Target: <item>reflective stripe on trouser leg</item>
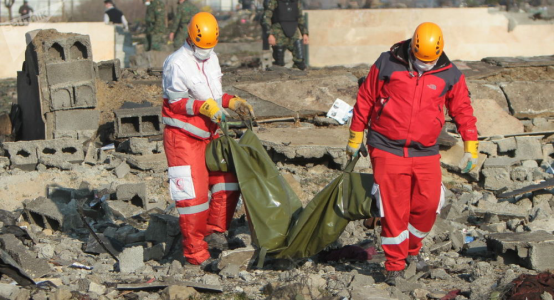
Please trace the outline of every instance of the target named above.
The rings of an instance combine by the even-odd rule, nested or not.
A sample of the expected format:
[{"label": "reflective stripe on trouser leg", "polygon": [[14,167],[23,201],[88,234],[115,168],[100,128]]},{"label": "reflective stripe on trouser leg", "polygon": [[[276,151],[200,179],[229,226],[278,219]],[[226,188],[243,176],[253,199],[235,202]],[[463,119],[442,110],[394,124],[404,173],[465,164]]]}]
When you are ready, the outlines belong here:
[{"label": "reflective stripe on trouser leg", "polygon": [[171,129],[168,125],[164,130],[164,147],[169,167],[168,171],[168,175],[170,179],[170,190],[172,199],[176,202],[176,207],[180,214],[179,221],[181,232],[183,236],[183,253],[189,263],[195,264],[199,264],[209,258],[208,246],[204,239],[206,232],[206,226],[209,213],[208,190],[209,177],[205,162],[205,149],[208,141],[200,140],[193,138],[179,132],[178,129]]},{"label": "reflective stripe on trouser leg", "polygon": [[408,255],[417,255],[422,247],[422,240],[431,230],[436,219],[437,213],[437,208],[440,202],[442,189],[441,178],[440,159],[440,155],[433,155],[435,156],[417,157],[413,158],[413,178],[412,183],[413,189],[411,198],[410,209],[409,231],[410,233]]},{"label": "reflective stripe on trouser leg", "polygon": [[405,268],[405,262],[408,252],[409,237],[408,226],[410,214],[410,196],[412,193],[412,162],[411,158],[405,158],[374,148],[370,148],[371,154],[371,160],[374,172],[374,178],[377,185],[381,200],[381,209],[384,215],[381,219],[382,230],[381,235],[381,243],[386,256],[385,268],[390,271],[401,270]]},{"label": "reflective stripe on trouser leg", "polygon": [[232,219],[240,195],[239,186],[235,174],[228,172],[210,172],[211,200],[207,229],[209,234],[213,232],[225,232],[228,228]]}]

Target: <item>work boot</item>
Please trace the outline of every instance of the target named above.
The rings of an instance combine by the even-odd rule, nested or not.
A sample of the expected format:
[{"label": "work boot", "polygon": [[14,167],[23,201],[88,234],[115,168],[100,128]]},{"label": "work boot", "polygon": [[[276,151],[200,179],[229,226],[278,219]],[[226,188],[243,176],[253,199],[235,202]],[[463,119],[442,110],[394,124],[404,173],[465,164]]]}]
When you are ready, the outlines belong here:
[{"label": "work boot", "polygon": [[429,271],[430,267],[420,255],[419,254],[417,255],[408,255],[406,259],[406,262],[409,264],[416,264],[416,271],[419,272],[425,272]]},{"label": "work boot", "polygon": [[403,270],[400,270],[396,271],[387,271],[386,277],[384,282],[390,286],[396,286],[397,282],[397,278],[402,277],[404,276],[404,272]]},{"label": "work boot", "polygon": [[283,46],[273,46],[273,58],[276,60],[272,63],[279,66],[285,66],[285,47]]},{"label": "work boot", "polygon": [[304,62],[302,61],[298,62],[294,62],[293,68],[297,68],[301,70],[305,70],[306,68],[306,66]]}]

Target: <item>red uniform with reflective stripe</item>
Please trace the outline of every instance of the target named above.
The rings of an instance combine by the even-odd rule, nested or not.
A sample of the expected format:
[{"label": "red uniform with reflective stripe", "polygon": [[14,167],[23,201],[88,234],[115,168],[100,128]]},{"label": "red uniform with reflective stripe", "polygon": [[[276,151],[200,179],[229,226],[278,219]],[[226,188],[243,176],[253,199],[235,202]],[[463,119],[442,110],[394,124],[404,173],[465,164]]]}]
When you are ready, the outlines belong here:
[{"label": "red uniform with reflective stripe", "polygon": [[205,163],[205,152],[207,144],[216,137],[217,124],[213,123],[209,118],[199,113],[200,107],[207,99],[212,98],[222,107],[228,107],[229,101],[233,96],[222,92],[221,81],[221,71],[218,59],[214,52],[207,61],[198,61],[193,55],[194,49],[187,42],[181,48],[168,57],[164,63],[163,74],[163,83],[164,101],[162,109],[162,115],[165,126],[164,133],[164,148],[168,163],[168,174],[171,199],[175,201],[181,230],[183,237],[183,253],[189,263],[200,264],[211,256],[204,237],[214,232],[226,232],[230,223],[240,194],[236,177],[233,173],[209,172]]},{"label": "red uniform with reflective stripe", "polygon": [[477,140],[476,122],[464,76],[449,60],[444,51],[432,70],[420,74],[412,68],[409,48],[410,40],[393,45],[390,51],[382,54],[372,66],[366,79],[359,89],[357,101],[354,107],[351,130],[361,132],[369,127],[367,141],[370,152],[375,182],[373,192],[382,212],[382,244],[387,259],[385,266],[387,270],[404,270],[407,255],[417,255],[421,247],[421,241],[432,228],[442,195],[439,147],[436,141],[445,122],[444,113],[444,106],[454,121],[463,140]]}]

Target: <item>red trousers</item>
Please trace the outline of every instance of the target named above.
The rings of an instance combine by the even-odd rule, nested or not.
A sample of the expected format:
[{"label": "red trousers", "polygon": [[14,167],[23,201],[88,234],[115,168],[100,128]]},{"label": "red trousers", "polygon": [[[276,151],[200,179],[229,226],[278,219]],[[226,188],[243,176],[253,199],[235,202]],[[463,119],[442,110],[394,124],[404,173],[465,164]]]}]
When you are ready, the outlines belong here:
[{"label": "red trousers", "polygon": [[401,157],[379,149],[369,147],[375,182],[372,192],[374,195],[381,213],[381,223],[382,227],[381,240],[383,249],[386,257],[385,268],[390,271],[404,270],[406,264],[405,260],[408,255],[418,255],[422,245],[421,241],[432,228],[438,211],[444,197],[441,180],[440,155],[420,157]]},{"label": "red trousers", "polygon": [[209,172],[205,163],[205,153],[206,147],[210,140],[202,140],[191,137],[170,126],[166,126],[164,130],[164,148],[168,163],[168,171],[170,194],[171,198],[176,202],[176,207],[179,213],[180,228],[183,236],[183,253],[189,263],[194,264],[200,264],[209,258],[208,245],[203,239],[208,235],[214,232],[225,232],[228,228],[233,216],[240,194],[236,176],[232,173],[222,172]]}]

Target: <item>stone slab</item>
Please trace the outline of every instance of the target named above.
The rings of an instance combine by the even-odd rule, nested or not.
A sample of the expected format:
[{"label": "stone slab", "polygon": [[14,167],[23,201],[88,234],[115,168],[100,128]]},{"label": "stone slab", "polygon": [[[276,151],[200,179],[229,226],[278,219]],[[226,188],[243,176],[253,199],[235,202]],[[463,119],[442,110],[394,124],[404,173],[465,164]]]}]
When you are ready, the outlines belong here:
[{"label": "stone slab", "polygon": [[474,115],[477,120],[477,128],[480,136],[489,136],[522,133],[524,132],[524,126],[517,118],[513,117],[505,111],[502,108],[495,100],[489,99],[475,99],[471,102],[474,109]]},{"label": "stone slab", "polygon": [[532,81],[534,82],[519,81],[500,84],[507,97],[508,101],[514,112],[514,117],[521,119],[527,118],[546,117],[554,116],[554,101],[552,101],[552,96],[554,93],[554,81],[543,81]]},{"label": "stone slab", "polygon": [[282,106],[287,109],[297,112],[304,110],[320,111],[326,113],[332,106],[335,100],[338,98],[353,106],[355,102],[358,88],[357,77],[343,76],[303,79],[285,80],[239,84],[235,84],[234,86],[258,97]]},{"label": "stone slab", "polygon": [[498,84],[494,84],[490,82],[486,81],[472,80],[468,80],[467,85],[472,99],[493,99],[505,112],[509,113],[510,111],[507,100],[502,90]]},{"label": "stone slab", "polygon": [[518,56],[520,57],[486,57],[481,61],[491,64],[502,67],[512,67],[510,68],[518,67],[541,66],[554,66],[554,55],[549,55],[545,56],[525,57]]},{"label": "stone slab", "polygon": [[499,255],[505,254],[509,251],[515,252],[519,258],[520,264],[528,268],[541,272],[554,268],[554,244],[554,235],[545,231],[538,230],[540,231],[513,233],[502,233],[490,235],[487,240],[487,246]]}]

